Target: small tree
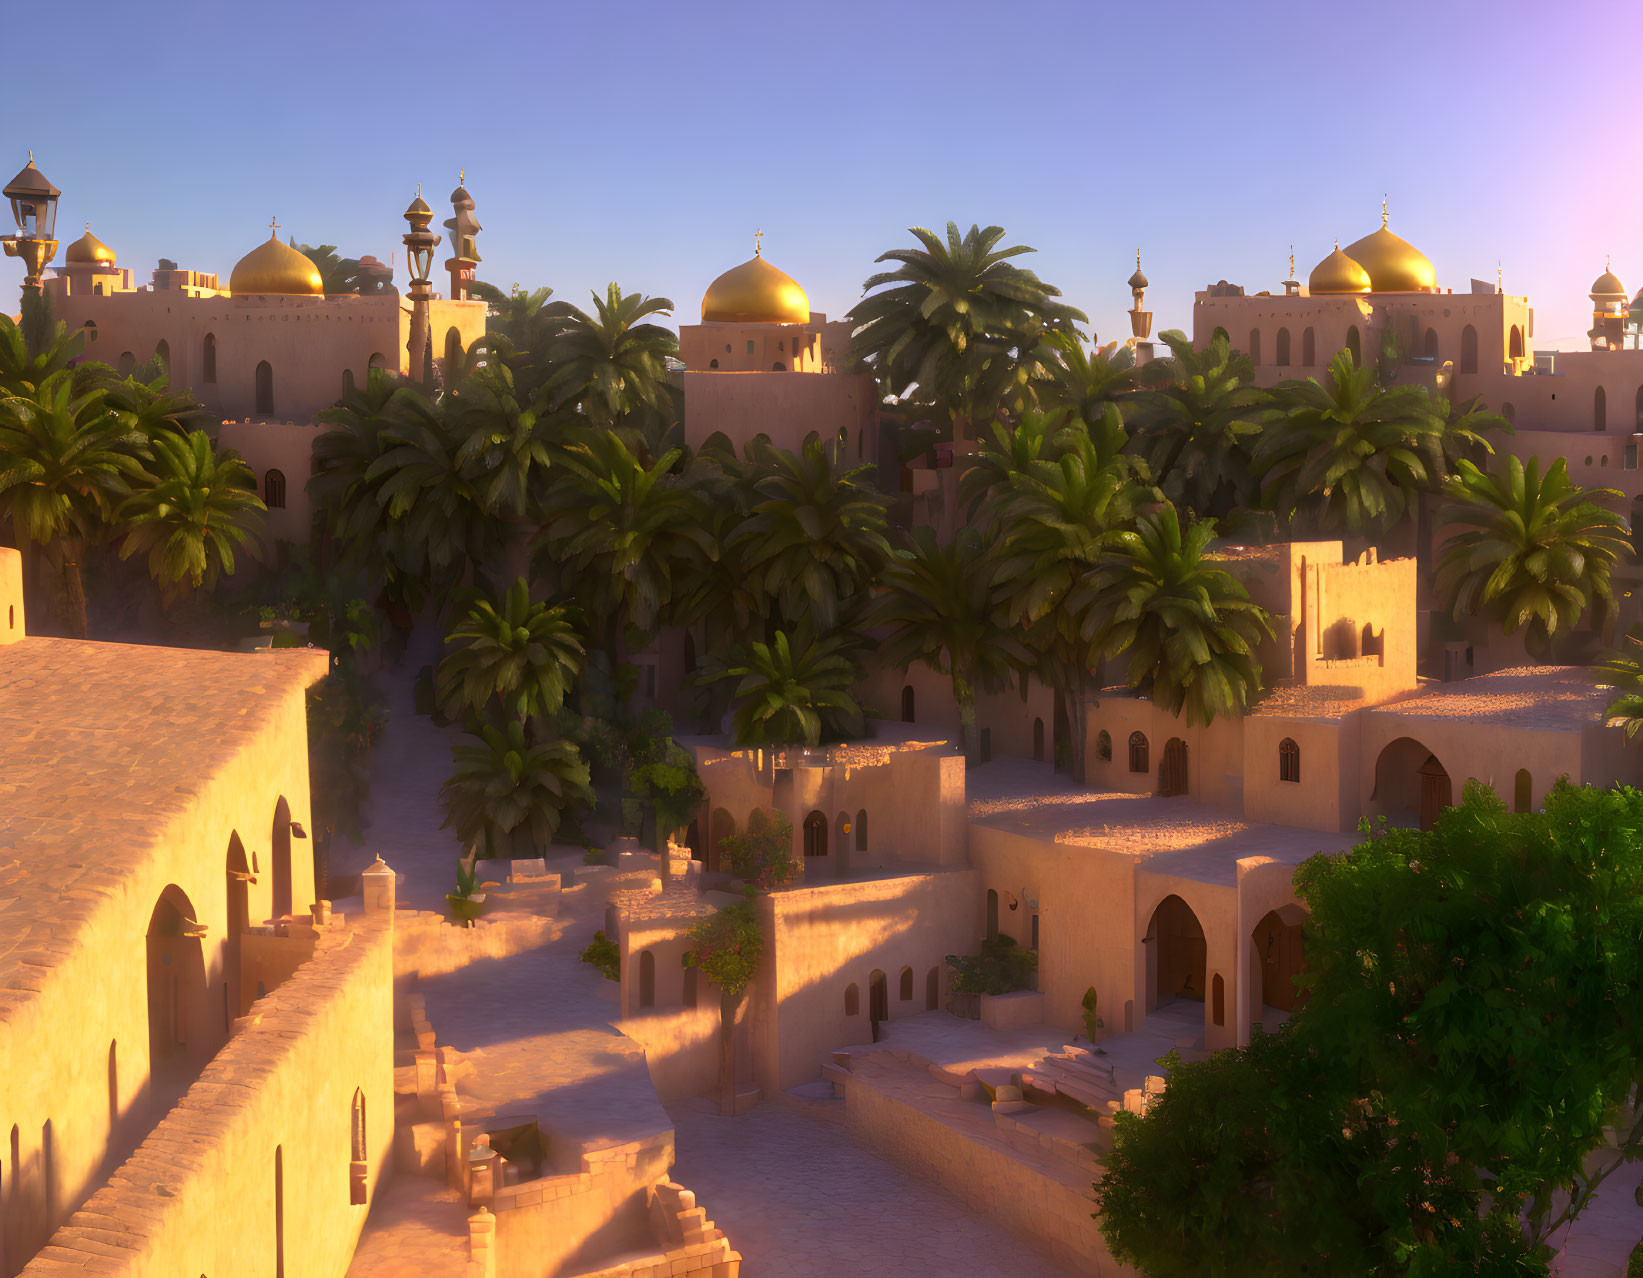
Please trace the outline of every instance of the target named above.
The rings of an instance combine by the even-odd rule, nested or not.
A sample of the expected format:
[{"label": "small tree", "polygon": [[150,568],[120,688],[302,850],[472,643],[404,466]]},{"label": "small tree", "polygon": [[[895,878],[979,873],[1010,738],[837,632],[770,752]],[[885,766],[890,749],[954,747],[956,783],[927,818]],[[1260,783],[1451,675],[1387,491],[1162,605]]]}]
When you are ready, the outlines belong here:
[{"label": "small tree", "polygon": [[719,841],[720,854],[732,874],[751,880],[758,889],[767,890],[787,882],[796,868],[792,853],[792,826],[785,814],[778,810],[768,815],[761,809],[754,809],[749,816],[745,830],[725,837]]},{"label": "small tree", "polygon": [[754,891],[750,888],[746,899],[727,906],[697,923],[689,932],[689,946],[683,957],[683,966],[698,968],[720,991],[720,1013],[721,1113],[728,1115],[735,1113],[736,1087],[734,1037],[746,1005],[746,991],[758,972],[765,942],[758,922]]}]

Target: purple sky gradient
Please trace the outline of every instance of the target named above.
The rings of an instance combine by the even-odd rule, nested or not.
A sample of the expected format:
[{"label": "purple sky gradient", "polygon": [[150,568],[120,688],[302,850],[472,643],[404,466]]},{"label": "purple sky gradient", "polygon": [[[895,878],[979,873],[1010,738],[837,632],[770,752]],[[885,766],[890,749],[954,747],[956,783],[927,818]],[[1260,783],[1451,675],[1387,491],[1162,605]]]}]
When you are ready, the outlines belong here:
[{"label": "purple sky gradient", "polygon": [[[9,176],[30,149],[63,193],[58,235],[66,245],[87,218],[143,283],[159,255],[223,275],[265,236],[270,214],[302,242],[337,242],[347,256],[399,254],[402,212],[420,180],[441,221],[461,166],[483,222],[481,279],[546,285],[579,304],[607,281],[673,298],[689,323],[711,278],[750,255],[754,228],[763,227],[766,257],[805,284],[813,307],[838,318],[854,303],[878,253],[909,242],[908,225],[996,223],[1040,252],[1024,261],[1065,293],[1105,339],[1127,334],[1125,281],[1141,248],[1156,329],[1189,328],[1192,291],[1220,278],[1277,291],[1293,243],[1300,278],[1332,248],[1375,229],[1383,191],[1390,195],[1391,227],[1434,260],[1441,285],[1463,292],[1474,275],[1528,295],[1536,310],[1536,348],[1585,346],[1589,287],[1608,253],[1631,291],[1643,284],[1643,135],[1634,126],[1643,5],[1630,0],[1331,3],[910,3],[831,0],[799,6],[633,0],[619,4],[90,3],[50,11],[54,24],[36,58],[7,57],[4,165]],[[0,262],[0,287],[10,303],[21,272]]]}]

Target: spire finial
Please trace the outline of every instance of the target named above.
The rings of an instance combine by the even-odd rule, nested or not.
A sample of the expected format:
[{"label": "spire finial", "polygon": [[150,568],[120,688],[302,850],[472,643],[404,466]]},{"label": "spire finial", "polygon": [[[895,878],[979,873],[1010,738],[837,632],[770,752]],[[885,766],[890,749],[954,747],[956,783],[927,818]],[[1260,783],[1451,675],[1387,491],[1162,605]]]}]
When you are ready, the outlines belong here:
[{"label": "spire finial", "polygon": [[1336,237],[1334,241],[1334,247],[1336,251],[1339,251],[1339,246],[1338,237]]},{"label": "spire finial", "polygon": [[1387,226],[1388,222],[1388,200],[1387,195],[1383,192],[1382,211],[1382,226],[1384,230]]},{"label": "spire finial", "polygon": [[1136,267],[1138,271],[1141,269],[1141,251],[1138,247],[1136,254]]},{"label": "spire finial", "polygon": [[1289,258],[1289,278],[1294,280],[1295,276],[1294,268],[1295,258],[1292,244],[1290,247]]},{"label": "spire finial", "polygon": [[417,187],[417,197],[418,199],[422,198],[422,185],[419,181]]},{"label": "spire finial", "polygon": [[763,233],[761,228],[756,230],[755,235],[755,257],[762,257],[762,249],[761,242]]},{"label": "spire finial", "polygon": [[34,164],[34,154],[31,148],[28,153],[29,157],[28,163],[31,165]]},{"label": "spire finial", "polygon": [[459,186],[465,186],[465,168],[459,169]]},{"label": "spire finial", "polygon": [[89,233],[90,227],[89,220],[87,220],[85,224],[85,229],[87,233]]},{"label": "spire finial", "polygon": [[1497,293],[1503,293],[1503,287],[1502,260],[1497,258]]},{"label": "spire finial", "polygon": [[272,217],[269,224],[271,231],[271,239],[277,239],[277,230],[280,229],[280,224],[278,224],[276,218]]}]

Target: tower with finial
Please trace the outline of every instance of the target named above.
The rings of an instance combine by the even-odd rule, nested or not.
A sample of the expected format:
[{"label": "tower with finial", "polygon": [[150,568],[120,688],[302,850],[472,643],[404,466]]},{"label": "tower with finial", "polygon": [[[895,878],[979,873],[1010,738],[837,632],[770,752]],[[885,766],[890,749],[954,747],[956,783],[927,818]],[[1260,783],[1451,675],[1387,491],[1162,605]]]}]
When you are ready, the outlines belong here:
[{"label": "tower with finial", "polygon": [[1143,309],[1144,292],[1150,283],[1141,269],[1141,256],[1139,248],[1136,255],[1136,269],[1128,281],[1133,300],[1130,315],[1133,339],[1137,343],[1149,340],[1152,321],[1152,313]]},{"label": "tower with finial", "polygon": [[1624,285],[1612,271],[1612,264],[1606,255],[1605,271],[1593,282],[1589,295],[1593,305],[1593,325],[1588,333],[1593,351],[1623,349],[1628,305],[1628,295]]},{"label": "tower with finial", "polygon": [[459,172],[459,185],[452,193],[453,217],[444,221],[443,225],[449,233],[449,241],[453,256],[444,263],[451,274],[451,300],[466,300],[476,267],[481,260],[476,247],[476,237],[481,228],[474,213],[475,203],[465,188],[465,168]]},{"label": "tower with finial", "polygon": [[1294,247],[1291,243],[1288,261],[1289,265],[1288,277],[1283,281],[1284,292],[1286,296],[1294,297],[1299,295],[1300,282],[1295,276],[1295,264]]}]

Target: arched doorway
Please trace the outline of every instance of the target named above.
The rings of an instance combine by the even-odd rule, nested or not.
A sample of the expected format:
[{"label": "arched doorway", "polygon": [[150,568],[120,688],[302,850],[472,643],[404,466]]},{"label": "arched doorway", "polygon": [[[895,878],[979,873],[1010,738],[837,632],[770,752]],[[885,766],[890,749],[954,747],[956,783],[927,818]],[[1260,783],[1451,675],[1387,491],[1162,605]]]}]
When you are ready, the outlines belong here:
[{"label": "arched doorway", "polygon": [[1304,992],[1296,987],[1294,978],[1306,969],[1302,929],[1305,913],[1298,905],[1291,904],[1263,915],[1252,932],[1250,1011],[1251,1020],[1260,1022],[1269,1032],[1293,1011],[1304,998]]},{"label": "arched doorway", "polygon": [[1375,785],[1371,798],[1374,815],[1384,815],[1393,825],[1430,829],[1443,809],[1453,805],[1452,785],[1446,770],[1429,749],[1413,738],[1401,737],[1389,743],[1381,752],[1376,762]]},{"label": "arched doorway", "polygon": [[704,860],[700,830],[699,821],[694,818],[688,824],[685,837],[685,844],[690,850],[692,859],[698,861]]},{"label": "arched doorway", "polygon": [[1526,769],[1520,769],[1515,773],[1514,787],[1513,812],[1521,814],[1529,813],[1533,807],[1533,787],[1532,774]]},{"label": "arched doorway", "polygon": [[1184,794],[1188,791],[1187,746],[1181,738],[1172,737],[1166,742],[1158,772],[1158,793],[1162,798]]},{"label": "arched doorway", "polygon": [[881,970],[874,969],[870,976],[869,1003],[870,1027],[873,1041],[878,1041],[880,1024],[889,1019],[886,974]]},{"label": "arched doorway", "polygon": [[216,363],[216,340],[214,334],[208,333],[203,340],[202,353],[202,382],[209,384],[214,384],[217,378]]},{"label": "arched doorway", "polygon": [[197,923],[193,904],[177,885],[167,885],[151,913],[146,939],[150,1081],[165,1101],[181,1094],[209,1057],[206,1041],[206,972],[201,939],[204,929]]},{"label": "arched doorway", "polygon": [[274,416],[274,399],[273,376],[271,365],[268,361],[261,361],[255,369],[255,413],[259,416]]},{"label": "arched doorway", "polygon": [[736,823],[729,811],[723,808],[717,808],[711,813],[709,831],[710,835],[707,858],[707,870],[718,871],[723,869],[721,846],[723,841],[736,833]]},{"label": "arched doorway", "polygon": [[806,858],[826,856],[828,852],[828,824],[824,815],[819,811],[812,811],[805,819],[803,829],[803,854]]},{"label": "arched doorway", "polygon": [[231,1029],[231,1019],[244,1014],[242,1003],[242,937],[250,925],[249,890],[252,876],[243,845],[235,832],[230,839],[226,862],[227,931],[225,937],[225,998],[226,1018],[230,1023],[224,1026],[225,1032]]},{"label": "arched doorway", "polygon": [[272,917],[281,918],[290,915],[293,910],[293,895],[291,849],[291,820],[288,802],[282,796],[277,802],[271,830],[272,864]]},{"label": "arched doorway", "polygon": [[1459,372],[1466,374],[1476,373],[1478,369],[1478,335],[1474,326],[1466,324],[1461,333],[1461,356]]},{"label": "arched doorway", "polygon": [[1034,719],[1033,732],[1033,759],[1040,762],[1044,761],[1045,737],[1045,728],[1042,716]]},{"label": "arched doorway", "polygon": [[1508,354],[1510,359],[1518,360],[1525,357],[1525,348],[1522,328],[1515,325],[1510,328]]},{"label": "arched doorway", "polygon": [[1205,996],[1207,947],[1202,927],[1193,911],[1180,896],[1172,894],[1163,899],[1154,911],[1146,933],[1147,961],[1147,1009],[1152,1012],[1177,998],[1202,1002]]},{"label": "arched doorway", "polygon": [[910,723],[915,721],[915,694],[912,685],[906,684],[901,691],[901,721]]},{"label": "arched doorway", "polygon": [[914,974],[911,966],[906,966],[901,969],[899,977],[898,994],[899,1000],[903,1002],[911,1002],[914,996]]}]

